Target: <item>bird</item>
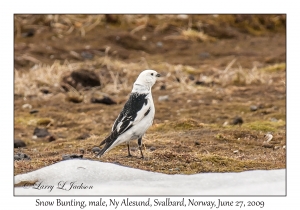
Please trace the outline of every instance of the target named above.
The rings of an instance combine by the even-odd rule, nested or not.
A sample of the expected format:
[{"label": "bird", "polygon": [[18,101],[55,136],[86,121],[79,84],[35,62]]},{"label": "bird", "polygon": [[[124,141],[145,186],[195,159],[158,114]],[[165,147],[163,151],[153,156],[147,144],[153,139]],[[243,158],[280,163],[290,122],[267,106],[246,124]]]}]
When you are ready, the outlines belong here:
[{"label": "bird", "polygon": [[148,129],[153,123],[155,113],[155,109],[151,91],[152,87],[156,82],[158,77],[162,76],[154,70],[149,70],[149,69],[141,72],[134,83],[129,98],[125,104],[122,110],[113,124],[111,133],[100,144],[100,146],[104,145],[102,149],[96,153],[96,157],[100,157],[118,145],[125,142],[127,143],[128,157],[131,157],[130,150],[130,141],[136,139],[138,140],[138,146],[141,154],[141,158],[145,158],[142,151],[142,139],[145,133]]}]

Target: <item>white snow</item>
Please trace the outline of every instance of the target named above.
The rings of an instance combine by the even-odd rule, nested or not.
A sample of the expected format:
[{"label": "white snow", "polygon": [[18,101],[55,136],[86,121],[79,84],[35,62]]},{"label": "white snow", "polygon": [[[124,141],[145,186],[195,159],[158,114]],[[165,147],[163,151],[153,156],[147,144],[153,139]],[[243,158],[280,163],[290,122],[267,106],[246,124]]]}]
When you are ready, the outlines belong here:
[{"label": "white snow", "polygon": [[[236,173],[203,173],[191,175],[170,175],[131,168],[114,164],[88,160],[66,160],[40,169],[29,173],[15,176],[15,184],[25,181],[37,181],[34,187],[15,187],[15,195],[285,195],[285,169],[273,170],[259,170]],[[70,182],[75,182],[76,185],[88,186],[92,186],[92,189],[70,189]],[[64,185],[61,183],[65,183],[63,188],[68,190],[56,188]],[[44,189],[40,189],[43,185]],[[51,186],[54,189],[50,190]]]}]

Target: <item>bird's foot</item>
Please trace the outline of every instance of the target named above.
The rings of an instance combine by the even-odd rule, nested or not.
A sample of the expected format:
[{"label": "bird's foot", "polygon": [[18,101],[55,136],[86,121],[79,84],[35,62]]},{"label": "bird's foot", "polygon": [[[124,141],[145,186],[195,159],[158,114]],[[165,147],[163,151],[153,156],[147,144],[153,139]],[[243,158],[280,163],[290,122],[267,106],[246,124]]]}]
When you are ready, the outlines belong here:
[{"label": "bird's foot", "polygon": [[100,153],[95,153],[93,157],[96,158],[100,159],[101,156]]}]

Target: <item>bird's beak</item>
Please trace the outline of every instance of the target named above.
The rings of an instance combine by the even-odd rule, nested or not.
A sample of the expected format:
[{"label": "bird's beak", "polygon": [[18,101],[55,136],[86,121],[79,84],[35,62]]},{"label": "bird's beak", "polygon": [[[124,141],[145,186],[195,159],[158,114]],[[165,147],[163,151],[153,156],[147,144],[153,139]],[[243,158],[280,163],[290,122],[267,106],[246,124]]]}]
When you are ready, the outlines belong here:
[{"label": "bird's beak", "polygon": [[160,77],[162,75],[158,74],[157,73],[156,77]]}]

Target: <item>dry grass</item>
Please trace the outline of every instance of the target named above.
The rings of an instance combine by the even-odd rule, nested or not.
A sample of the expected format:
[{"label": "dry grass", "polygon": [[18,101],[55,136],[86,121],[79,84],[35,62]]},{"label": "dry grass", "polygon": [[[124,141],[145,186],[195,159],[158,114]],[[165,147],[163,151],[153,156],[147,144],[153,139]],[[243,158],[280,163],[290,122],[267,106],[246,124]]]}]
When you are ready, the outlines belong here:
[{"label": "dry grass", "polygon": [[[62,76],[68,72],[81,69],[83,68],[92,70],[98,74],[102,84],[101,91],[105,93],[114,95],[124,91],[127,92],[131,89],[131,84],[143,68],[140,63],[128,63],[106,56],[106,57],[98,58],[92,61],[88,61],[75,63],[70,63],[60,64],[59,62],[55,62],[50,66],[39,64],[35,65],[30,71],[25,73],[15,70],[15,94],[24,96],[33,95],[41,95],[40,90],[42,87],[46,87],[56,91],[56,92],[60,91],[60,84]],[[160,83],[167,83],[169,87],[173,89],[177,88],[181,91],[191,91],[196,92],[200,89],[193,81],[189,79],[190,74],[197,75],[197,79],[205,84],[209,84],[213,83],[225,87],[233,85],[239,86],[248,85],[255,85],[259,84],[264,85],[271,85],[273,81],[272,77],[280,77],[284,81],[285,72],[280,70],[285,69],[285,64],[277,64],[260,68],[255,67],[251,69],[245,69],[240,66],[237,68],[232,66],[236,60],[234,59],[229,63],[225,69],[220,69],[212,68],[208,73],[203,71],[201,67],[194,67],[186,65],[173,65],[169,63],[159,63],[153,64],[149,67],[165,75],[160,81]],[[109,73],[105,76],[101,76],[100,72],[105,67]],[[149,68],[148,63],[144,68],[145,69]],[[181,81],[177,81],[179,77]]]}]

